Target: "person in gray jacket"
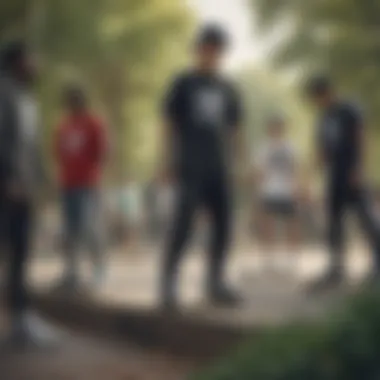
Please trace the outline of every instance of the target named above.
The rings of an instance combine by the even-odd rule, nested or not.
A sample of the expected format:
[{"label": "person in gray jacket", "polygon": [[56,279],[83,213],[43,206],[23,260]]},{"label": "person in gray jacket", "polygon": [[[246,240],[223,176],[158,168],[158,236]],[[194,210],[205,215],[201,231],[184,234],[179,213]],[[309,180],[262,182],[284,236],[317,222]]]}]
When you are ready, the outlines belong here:
[{"label": "person in gray jacket", "polygon": [[22,344],[31,342],[35,343],[39,340],[38,331],[31,326],[26,280],[31,243],[34,201],[42,178],[42,162],[40,156],[40,152],[38,132],[39,116],[37,101],[33,93],[33,83],[37,75],[37,71],[32,52],[23,41],[9,43],[2,51],[0,57],[0,192],[0,218],[4,228],[3,240],[9,254],[7,273],[8,278],[6,296],[7,309],[10,313],[11,329],[8,341],[18,344]]}]

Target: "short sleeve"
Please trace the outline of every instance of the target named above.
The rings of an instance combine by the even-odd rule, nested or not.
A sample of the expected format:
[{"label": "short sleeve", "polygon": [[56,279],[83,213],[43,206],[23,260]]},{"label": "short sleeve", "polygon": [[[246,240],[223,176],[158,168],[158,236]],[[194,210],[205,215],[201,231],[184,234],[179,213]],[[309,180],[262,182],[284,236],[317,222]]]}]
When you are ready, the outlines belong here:
[{"label": "short sleeve", "polygon": [[228,96],[227,117],[228,123],[230,127],[237,127],[241,124],[242,120],[242,103],[239,95],[237,91],[234,87],[235,86],[228,86]]},{"label": "short sleeve", "polygon": [[183,103],[184,83],[184,77],[180,76],[175,79],[170,85],[164,98],[163,107],[163,114],[164,118],[170,121],[176,121],[181,112],[181,108]]}]

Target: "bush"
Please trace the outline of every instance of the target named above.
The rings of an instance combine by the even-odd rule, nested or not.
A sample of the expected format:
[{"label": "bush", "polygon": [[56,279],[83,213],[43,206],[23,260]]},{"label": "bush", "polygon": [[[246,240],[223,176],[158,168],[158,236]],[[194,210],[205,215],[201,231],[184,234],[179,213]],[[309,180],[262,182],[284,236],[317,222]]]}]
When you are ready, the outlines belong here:
[{"label": "bush", "polygon": [[380,292],[375,292],[363,295],[351,301],[329,320],[313,325],[296,325],[273,329],[264,332],[257,337],[252,339],[242,347],[231,357],[221,362],[202,375],[195,376],[194,380],[380,380]]}]

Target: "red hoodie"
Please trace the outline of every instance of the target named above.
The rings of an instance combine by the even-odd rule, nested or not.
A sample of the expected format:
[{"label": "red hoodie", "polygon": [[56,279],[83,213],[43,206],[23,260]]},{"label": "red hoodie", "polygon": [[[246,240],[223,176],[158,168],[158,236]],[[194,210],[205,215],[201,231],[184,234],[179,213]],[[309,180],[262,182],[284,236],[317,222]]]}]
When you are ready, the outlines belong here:
[{"label": "red hoodie", "polygon": [[105,128],[98,118],[86,112],[80,114],[67,116],[59,126],[56,137],[55,150],[55,154],[57,158],[60,182],[62,187],[66,189],[92,187],[97,185],[100,179],[103,160],[106,152],[106,143]]}]

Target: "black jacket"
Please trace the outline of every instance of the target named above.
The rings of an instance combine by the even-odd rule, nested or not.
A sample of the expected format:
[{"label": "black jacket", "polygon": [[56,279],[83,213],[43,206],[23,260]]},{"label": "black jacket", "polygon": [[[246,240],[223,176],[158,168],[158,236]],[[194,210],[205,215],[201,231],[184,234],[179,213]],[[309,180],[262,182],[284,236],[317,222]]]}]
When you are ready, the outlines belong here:
[{"label": "black jacket", "polygon": [[30,131],[25,131],[25,118],[29,117],[22,114],[23,110],[21,104],[22,98],[26,93],[31,101],[31,105],[33,114],[37,119],[30,124],[39,124],[36,122],[39,117],[35,99],[33,95],[19,86],[16,81],[5,75],[0,75],[0,183],[3,185],[7,183],[11,183],[19,186],[28,194],[33,191],[43,178],[42,161],[41,157],[40,140],[38,132],[38,125],[33,126]]}]

